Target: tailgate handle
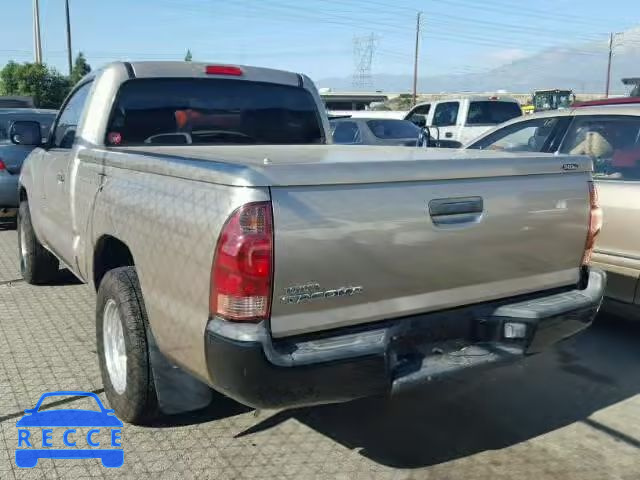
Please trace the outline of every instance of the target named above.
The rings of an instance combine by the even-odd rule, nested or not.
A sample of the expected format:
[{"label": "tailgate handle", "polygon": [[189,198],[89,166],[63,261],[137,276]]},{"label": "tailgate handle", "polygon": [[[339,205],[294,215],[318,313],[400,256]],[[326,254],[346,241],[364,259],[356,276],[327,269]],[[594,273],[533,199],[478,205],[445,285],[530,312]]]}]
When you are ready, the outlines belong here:
[{"label": "tailgate handle", "polygon": [[477,196],[475,197],[462,197],[456,198],[434,199],[429,202],[429,212],[434,224],[439,225],[452,225],[468,223],[477,223],[481,218],[483,211],[483,201],[482,197]]}]

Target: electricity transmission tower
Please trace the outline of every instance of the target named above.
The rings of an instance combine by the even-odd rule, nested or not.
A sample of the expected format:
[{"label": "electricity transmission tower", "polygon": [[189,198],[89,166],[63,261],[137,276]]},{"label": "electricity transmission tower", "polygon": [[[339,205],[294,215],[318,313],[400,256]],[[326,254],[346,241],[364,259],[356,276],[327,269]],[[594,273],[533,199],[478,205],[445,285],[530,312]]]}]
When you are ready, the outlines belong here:
[{"label": "electricity transmission tower", "polygon": [[374,54],[378,43],[378,38],[373,32],[372,34],[362,37],[354,37],[353,41],[354,63],[354,71],[352,84],[354,88],[359,89],[369,88],[373,85],[371,72]]}]

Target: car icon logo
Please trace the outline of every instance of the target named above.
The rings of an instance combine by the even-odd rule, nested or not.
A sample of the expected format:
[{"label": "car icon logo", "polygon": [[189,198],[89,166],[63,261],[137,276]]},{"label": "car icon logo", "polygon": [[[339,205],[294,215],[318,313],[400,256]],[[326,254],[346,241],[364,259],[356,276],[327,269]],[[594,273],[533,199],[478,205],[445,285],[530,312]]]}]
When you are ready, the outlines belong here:
[{"label": "car icon logo", "polygon": [[[16,422],[18,430],[18,447],[15,451],[15,463],[20,468],[34,468],[40,458],[73,459],[99,458],[104,467],[113,468],[122,467],[124,460],[124,453],[120,441],[123,424],[115,415],[113,409],[106,409],[96,394],[92,392],[74,391],[58,391],[43,394],[33,409],[25,409],[25,415]],[[95,401],[100,410],[41,408],[43,401],[48,398],[57,396],[90,397]],[[64,430],[61,444],[54,445],[53,428]],[[90,428],[85,435],[80,434],[75,428]],[[110,448],[103,448],[106,442]],[[108,438],[102,438],[108,432]],[[82,448],[85,441],[87,448]]]}]

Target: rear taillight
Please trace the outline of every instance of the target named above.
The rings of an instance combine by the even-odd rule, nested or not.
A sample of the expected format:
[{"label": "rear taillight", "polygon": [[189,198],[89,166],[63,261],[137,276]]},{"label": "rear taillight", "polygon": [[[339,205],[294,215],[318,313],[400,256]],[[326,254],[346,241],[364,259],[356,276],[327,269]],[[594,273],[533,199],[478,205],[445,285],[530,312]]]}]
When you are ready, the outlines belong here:
[{"label": "rear taillight", "polygon": [[2,159],[0,159],[0,171],[2,171],[6,170],[6,165]]},{"label": "rear taillight", "polygon": [[273,265],[273,226],[271,206],[270,202],[248,203],[234,211],[224,226],[217,243],[211,274],[210,314],[230,321],[247,322],[259,322],[269,317],[271,304]]},{"label": "rear taillight", "polygon": [[590,203],[589,214],[589,226],[583,259],[582,260],[582,265],[589,265],[594,250],[596,238],[602,228],[603,220],[603,214],[599,203],[597,191],[595,184],[593,182],[589,182],[589,199]]}]

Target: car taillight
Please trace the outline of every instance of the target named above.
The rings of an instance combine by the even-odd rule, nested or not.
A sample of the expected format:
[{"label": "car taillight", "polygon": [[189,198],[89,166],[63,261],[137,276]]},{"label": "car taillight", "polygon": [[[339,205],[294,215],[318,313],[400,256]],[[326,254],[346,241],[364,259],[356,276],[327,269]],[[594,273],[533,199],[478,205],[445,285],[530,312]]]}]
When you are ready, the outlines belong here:
[{"label": "car taillight", "polygon": [[6,170],[6,165],[2,159],[0,159],[0,171]]},{"label": "car taillight", "polygon": [[582,260],[582,265],[589,265],[594,250],[596,237],[600,232],[603,222],[603,215],[602,210],[599,204],[597,189],[593,182],[589,182],[589,201],[590,205],[589,212],[589,226],[583,259]]},{"label": "car taillight", "polygon": [[272,292],[273,258],[273,227],[271,202],[257,202],[247,204],[235,210],[224,225],[217,244],[211,272],[210,314],[230,321],[243,322],[258,322],[268,318],[270,312]]}]

